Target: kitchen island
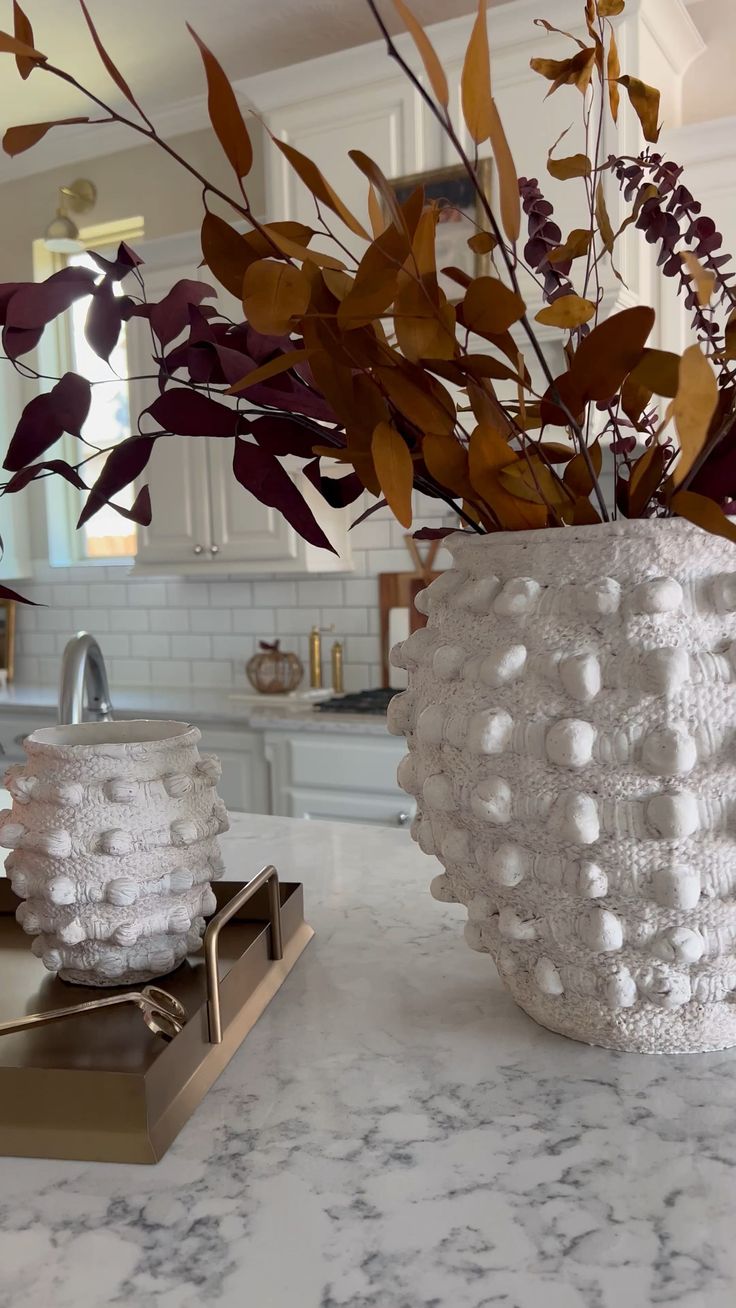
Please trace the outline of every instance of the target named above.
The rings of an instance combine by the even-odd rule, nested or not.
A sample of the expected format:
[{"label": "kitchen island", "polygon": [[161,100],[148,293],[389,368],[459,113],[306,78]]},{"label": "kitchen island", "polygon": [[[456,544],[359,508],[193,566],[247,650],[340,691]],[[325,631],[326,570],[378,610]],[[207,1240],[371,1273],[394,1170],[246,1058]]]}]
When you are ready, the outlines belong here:
[{"label": "kitchen island", "polygon": [[732,1217],[736,1196],[736,1053],[654,1058],[589,1049],[542,1030],[514,1007],[486,957],[472,953],[462,941],[463,910],[432,901],[426,888],[435,868],[399,830],[236,814],[223,846],[229,878],[248,879],[266,862],[275,862],[284,879],[304,881],[306,916],[318,933],[273,1002],[160,1164],[156,1168],[0,1158],[0,1308],[201,1308],[201,1304],[266,1308],[646,1308],[732,1308],[736,1298],[736,1251]]}]

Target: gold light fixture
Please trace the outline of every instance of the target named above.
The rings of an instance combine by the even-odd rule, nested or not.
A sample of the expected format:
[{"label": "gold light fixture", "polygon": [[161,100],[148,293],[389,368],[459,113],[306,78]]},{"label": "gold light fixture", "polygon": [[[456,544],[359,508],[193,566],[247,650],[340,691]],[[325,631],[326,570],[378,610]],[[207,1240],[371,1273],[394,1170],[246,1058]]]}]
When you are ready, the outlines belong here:
[{"label": "gold light fixture", "polygon": [[97,197],[97,191],[95,185],[87,179],[77,179],[68,186],[60,186],[59,191],[59,203],[56,216],[49,224],[44,234],[44,244],[49,251],[62,254],[80,253],[85,247],[79,237],[79,230],[69,213],[79,214],[87,212],[94,207]]}]

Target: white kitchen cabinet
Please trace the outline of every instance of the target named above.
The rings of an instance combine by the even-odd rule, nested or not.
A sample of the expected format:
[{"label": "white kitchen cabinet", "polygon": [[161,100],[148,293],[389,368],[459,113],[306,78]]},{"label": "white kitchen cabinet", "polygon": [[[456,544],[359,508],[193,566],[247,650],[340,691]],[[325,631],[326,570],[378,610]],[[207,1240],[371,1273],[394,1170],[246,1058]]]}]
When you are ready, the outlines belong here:
[{"label": "white kitchen cabinet", "polygon": [[272,812],[282,816],[372,823],[385,826],[409,826],[415,811],[415,804],[396,784],[396,770],[405,750],[404,743],[388,736],[341,732],[307,732],[270,731],[265,734],[265,754],[271,766],[271,790]]},{"label": "white kitchen cabinet", "polygon": [[[289,471],[337,553],[310,546],[289,526],[278,511],[261,504],[235,480],[232,468],[234,439],[169,437],[159,439],[141,482],[149,485],[154,517],[150,527],[140,529],[138,552],[133,572],[140,575],[182,574],[204,578],[288,573],[293,575],[350,571],[353,565],[349,535],[349,513],[329,508],[296,466]],[[196,267],[197,260],[168,264],[160,248],[152,269],[147,258],[146,283],[148,299],[158,300],[181,278],[207,280],[207,270]],[[151,334],[146,322],[135,319],[128,324],[128,352],[131,375],[151,375]],[[130,382],[131,411],[137,415],[158,396],[157,383],[149,378]],[[223,291],[221,308],[228,311]]]},{"label": "white kitchen cabinet", "polygon": [[222,776],[218,786],[218,792],[229,810],[265,814],[270,812],[270,801],[268,767],[264,751],[263,733],[244,729],[232,729],[199,723],[202,737],[199,747],[202,753],[213,753],[219,758],[222,765]]}]

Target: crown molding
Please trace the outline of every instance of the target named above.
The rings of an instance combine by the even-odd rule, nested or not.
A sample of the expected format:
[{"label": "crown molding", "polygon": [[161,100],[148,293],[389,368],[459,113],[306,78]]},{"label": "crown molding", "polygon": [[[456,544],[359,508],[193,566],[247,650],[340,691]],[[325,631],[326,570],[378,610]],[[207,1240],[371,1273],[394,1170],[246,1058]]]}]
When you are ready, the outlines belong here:
[{"label": "crown molding", "polygon": [[[396,80],[397,68],[387,57],[384,40],[379,40],[234,82],[234,89],[243,107],[266,114],[285,105],[367,86],[387,86]],[[57,128],[32,150],[14,160],[0,157],[0,185],[52,169],[61,163],[72,164],[133,148],[142,141],[132,130],[115,124]],[[674,73],[681,75],[706,47],[686,7],[698,0],[628,0],[626,15],[620,22],[630,25],[640,19],[663,52]],[[535,35],[544,36],[532,25],[539,12],[539,0],[509,0],[489,13],[489,29],[492,47],[496,57],[522,47],[525,52]],[[167,140],[209,126],[205,96],[201,95],[162,107],[154,116],[159,133]],[[449,64],[463,58],[473,21],[472,15],[436,23],[428,30],[441,58]],[[555,20],[562,28],[580,27],[580,0],[555,0]],[[404,32],[395,39],[399,50],[418,68],[418,59],[411,38]]]},{"label": "crown molding", "polygon": [[[80,125],[55,129],[34,148],[14,159],[0,155],[0,185],[55,168],[62,164],[73,164],[131,149],[144,143],[137,133],[123,125],[106,123],[98,125]],[[207,127],[209,122],[205,95],[201,95],[165,106],[152,115],[159,133],[165,140]]]},{"label": "crown molding", "polygon": [[[269,113],[284,106],[369,85],[373,87],[396,80],[396,65],[388,59],[384,41],[379,39],[360,46],[322,56],[288,67],[260,74],[235,82],[235,88],[241,102],[255,112]],[[686,8],[685,0],[628,0],[627,10],[618,25],[632,28],[639,22],[644,26],[663,53],[674,73],[680,76],[707,47]],[[496,57],[522,49],[526,58],[532,40],[546,38],[533,24],[539,13],[539,0],[509,0],[489,11],[489,30],[492,52]],[[427,29],[441,60],[448,65],[463,58],[474,19],[473,14],[436,23]],[[562,28],[580,29],[580,0],[555,0],[555,22]],[[417,54],[408,33],[395,37],[397,47],[416,70],[421,69]]]}]

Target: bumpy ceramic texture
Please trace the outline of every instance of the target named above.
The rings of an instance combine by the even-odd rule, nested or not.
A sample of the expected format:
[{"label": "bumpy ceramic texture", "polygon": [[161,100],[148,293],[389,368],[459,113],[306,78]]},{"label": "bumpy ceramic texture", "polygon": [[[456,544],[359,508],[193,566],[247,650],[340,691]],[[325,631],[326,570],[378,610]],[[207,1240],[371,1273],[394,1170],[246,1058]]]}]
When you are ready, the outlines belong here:
[{"label": "bumpy ceramic texture", "polygon": [[228,828],[227,812],[215,789],[221,771],[217,759],[198,755],[199,729],[171,723],[182,731],[166,739],[90,745],[55,745],[26,740],[27,765],[11,767],[5,782],[13,797],[13,810],[1,813],[0,841],[12,850],[5,863],[15,891],[24,900],[16,914],[25,931],[34,936],[32,948],[49,970],[74,983],[98,986],[133,984],[167,974],[200,945],[206,918],[216,907],[210,882],[223,874],[217,836]]},{"label": "bumpy ceramic texture", "polygon": [[413,835],[425,852],[437,855],[446,869],[431,885],[436,898],[467,905],[466,939],[473,948],[489,952],[518,1004],[541,1025],[582,1041],[635,1052],[702,1051],[736,1046],[736,547],[678,519],[485,536],[458,533],[447,541],[455,564],[416,600],[429,623],[392,652],[394,663],[409,670],[409,688],[390,704],[390,730],[408,738],[409,752],[399,768],[399,781],[419,802]]}]

